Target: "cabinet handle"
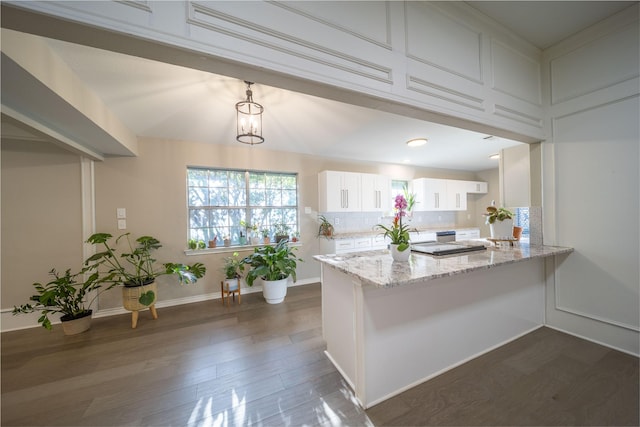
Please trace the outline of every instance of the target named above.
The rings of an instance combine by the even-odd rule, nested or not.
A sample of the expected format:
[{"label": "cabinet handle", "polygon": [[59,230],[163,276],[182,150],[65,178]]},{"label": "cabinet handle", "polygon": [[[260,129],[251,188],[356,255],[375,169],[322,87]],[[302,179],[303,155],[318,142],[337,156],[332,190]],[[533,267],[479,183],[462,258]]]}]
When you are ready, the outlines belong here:
[{"label": "cabinet handle", "polygon": [[435,208],[439,208],[439,193],[434,193],[435,201],[434,199]]},{"label": "cabinet handle", "polygon": [[345,208],[348,208],[349,206],[349,192],[347,188],[345,191]]},{"label": "cabinet handle", "polygon": [[460,194],[458,193],[456,193],[456,207],[459,208],[460,208]]}]

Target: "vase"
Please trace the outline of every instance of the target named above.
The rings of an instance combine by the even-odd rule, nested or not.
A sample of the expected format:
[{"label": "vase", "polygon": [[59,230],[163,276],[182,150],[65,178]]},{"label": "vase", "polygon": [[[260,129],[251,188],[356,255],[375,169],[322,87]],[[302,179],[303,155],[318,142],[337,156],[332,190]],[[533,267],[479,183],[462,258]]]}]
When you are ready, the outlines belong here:
[{"label": "vase", "polygon": [[61,321],[63,330],[65,335],[75,335],[84,332],[89,329],[90,329],[92,316],[92,310],[88,310],[84,316],[71,319],[69,315],[69,320],[65,319],[67,316],[62,316]]},{"label": "vase", "polygon": [[409,245],[404,251],[399,251],[398,248],[399,244],[390,244],[391,254],[394,261],[399,261],[404,262],[408,261],[411,253],[411,249]]},{"label": "vase", "polygon": [[490,228],[491,238],[501,240],[513,240],[513,219],[506,219],[501,221],[497,220],[492,224],[490,224]]},{"label": "vase", "polygon": [[288,278],[277,280],[273,281],[263,280],[263,296],[268,304],[276,304],[281,303],[284,299],[287,293]]}]

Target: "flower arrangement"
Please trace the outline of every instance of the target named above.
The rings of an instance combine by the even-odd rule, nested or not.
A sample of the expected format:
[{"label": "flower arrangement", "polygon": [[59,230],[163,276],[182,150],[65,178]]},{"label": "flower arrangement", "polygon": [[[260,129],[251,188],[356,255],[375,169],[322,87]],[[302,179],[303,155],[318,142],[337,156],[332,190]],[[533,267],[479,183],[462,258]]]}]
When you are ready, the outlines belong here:
[{"label": "flower arrangement", "polygon": [[390,238],[392,244],[398,244],[397,250],[403,252],[409,248],[409,227],[402,224],[402,218],[406,215],[407,201],[403,195],[396,195],[394,206],[395,214],[391,228],[380,224],[377,225],[378,228],[384,231],[384,236]]}]

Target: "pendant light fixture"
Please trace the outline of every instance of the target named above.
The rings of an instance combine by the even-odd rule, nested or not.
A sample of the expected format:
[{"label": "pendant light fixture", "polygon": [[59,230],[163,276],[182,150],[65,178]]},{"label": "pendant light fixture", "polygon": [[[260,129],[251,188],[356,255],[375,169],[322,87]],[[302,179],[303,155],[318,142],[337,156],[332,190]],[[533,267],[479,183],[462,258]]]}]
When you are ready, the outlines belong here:
[{"label": "pendant light fixture", "polygon": [[237,141],[247,144],[254,145],[263,143],[264,139],[262,135],[262,115],[264,108],[259,104],[253,101],[251,88],[252,82],[244,81],[247,85],[246,96],[246,100],[236,103],[237,119]]}]

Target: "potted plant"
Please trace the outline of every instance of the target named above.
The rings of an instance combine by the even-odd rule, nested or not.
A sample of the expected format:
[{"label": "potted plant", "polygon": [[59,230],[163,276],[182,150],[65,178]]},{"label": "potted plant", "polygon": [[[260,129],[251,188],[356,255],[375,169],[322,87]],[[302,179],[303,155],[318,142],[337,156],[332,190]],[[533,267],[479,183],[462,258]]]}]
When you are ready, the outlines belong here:
[{"label": "potted plant", "polygon": [[405,214],[405,210],[407,207],[407,202],[403,195],[397,195],[395,198],[395,203],[394,208],[396,212],[392,225],[388,227],[381,224],[376,225],[378,228],[384,231],[383,235],[391,240],[390,248],[394,261],[408,261],[410,254],[410,242],[409,227],[402,224],[402,219]]},{"label": "potted plant", "polygon": [[283,223],[279,223],[275,225],[275,242],[278,243],[284,240],[288,240],[289,238],[289,234],[290,228],[287,224]]},{"label": "potted plant", "polygon": [[490,225],[491,238],[499,240],[513,240],[513,213],[505,208],[498,208],[492,205],[487,207],[485,213],[482,215],[486,217],[486,224]]},{"label": "potted plant", "polygon": [[[125,309],[133,312],[132,328],[136,326],[138,311],[148,307],[151,311],[154,318],[158,318],[155,309],[157,293],[156,277],[166,275],[177,275],[180,284],[187,284],[194,283],[206,273],[206,267],[201,263],[196,263],[191,266],[179,263],[166,263],[158,264],[151,254],[162,246],[156,238],[149,236],[142,236],[137,239],[135,248],[130,239],[130,233],[123,234],[116,238],[113,247],[110,242],[113,236],[108,233],[97,233],[89,237],[87,243],[100,245],[103,250],[95,253],[84,262],[89,269],[93,269],[100,274],[98,283],[123,284],[123,305]],[[126,241],[127,251],[118,255],[116,246],[122,240]],[[102,267],[107,271],[99,271]]]},{"label": "potted plant", "polygon": [[239,252],[234,252],[233,255],[224,259],[223,270],[225,277],[225,281],[228,287],[227,291],[232,291],[237,289],[239,285],[239,280],[242,276],[241,274],[244,270],[244,262],[239,256]]},{"label": "potted plant", "polygon": [[85,302],[85,296],[92,291],[97,291],[101,288],[97,272],[92,273],[86,280],[82,280],[83,276],[89,269],[85,268],[78,273],[72,273],[68,268],[62,276],[54,268],[48,273],[53,277],[47,284],[32,283],[38,293],[30,298],[31,303],[15,306],[12,311],[13,315],[24,313],[31,313],[35,311],[41,311],[41,315],[38,321],[45,329],[52,330],[52,325],[48,315],[55,313],[63,314],[60,318],[65,335],[74,335],[90,329],[92,311],[90,307],[98,293],[89,302]]},{"label": "potted plant", "polygon": [[334,227],[333,226],[324,215],[320,215],[319,214],[318,219],[320,223],[318,232],[318,236],[332,236],[334,231]]},{"label": "potted plant", "polygon": [[250,268],[246,276],[246,281],[249,286],[253,286],[256,279],[262,279],[263,283],[263,295],[268,304],[276,304],[282,302],[286,295],[288,278],[291,277],[295,283],[297,278],[296,274],[297,262],[302,262],[303,260],[297,257],[293,251],[297,248],[289,246],[287,240],[282,240],[274,246],[269,245],[255,248],[253,253],[243,259],[243,263],[247,264]]},{"label": "potted plant", "polygon": [[267,245],[270,243],[269,232],[270,232],[268,228],[264,228],[261,230],[261,234],[263,238],[263,244]]}]

